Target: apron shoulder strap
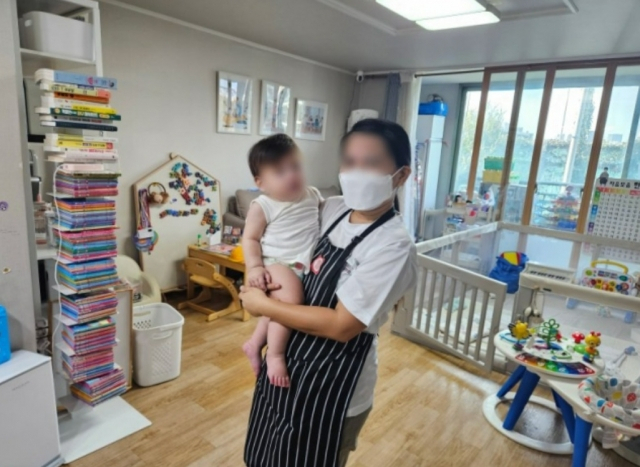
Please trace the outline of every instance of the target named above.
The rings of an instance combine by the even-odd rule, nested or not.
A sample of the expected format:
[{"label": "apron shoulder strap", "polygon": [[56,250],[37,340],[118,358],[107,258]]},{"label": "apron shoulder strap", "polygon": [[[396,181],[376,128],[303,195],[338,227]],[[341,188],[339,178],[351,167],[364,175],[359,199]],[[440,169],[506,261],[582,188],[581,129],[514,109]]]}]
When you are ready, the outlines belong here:
[{"label": "apron shoulder strap", "polygon": [[348,209],[348,210],[341,214],[330,226],[325,232],[322,236],[328,236],[341,221],[348,215],[352,212],[352,209]]},{"label": "apron shoulder strap", "polygon": [[346,249],[347,254],[351,253],[355,247],[371,233],[379,227],[396,216],[396,212],[394,208],[392,208],[386,212],[373,223],[364,231],[359,235],[353,238],[350,244]]}]

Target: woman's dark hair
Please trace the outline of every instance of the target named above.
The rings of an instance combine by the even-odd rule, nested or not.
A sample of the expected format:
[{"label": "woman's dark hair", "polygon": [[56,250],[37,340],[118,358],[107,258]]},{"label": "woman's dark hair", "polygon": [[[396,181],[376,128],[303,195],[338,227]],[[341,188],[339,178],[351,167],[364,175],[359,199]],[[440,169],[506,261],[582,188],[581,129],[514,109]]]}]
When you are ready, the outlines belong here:
[{"label": "woman's dark hair", "polygon": [[411,166],[411,146],[409,136],[402,126],[394,122],[381,119],[365,119],[356,123],[348,133],[344,135],[341,141],[342,148],[353,134],[366,134],[376,136],[382,140],[386,147],[389,153],[393,158],[397,169],[406,166]]},{"label": "woman's dark hair", "polygon": [[[381,119],[365,119],[356,123],[347,134],[344,135],[341,141],[342,150],[350,137],[355,134],[365,134],[378,137],[383,143],[394,161],[397,169],[407,166],[411,167],[412,151],[409,136],[402,126],[394,122]],[[394,203],[396,210],[399,210],[399,204],[396,196]]]}]

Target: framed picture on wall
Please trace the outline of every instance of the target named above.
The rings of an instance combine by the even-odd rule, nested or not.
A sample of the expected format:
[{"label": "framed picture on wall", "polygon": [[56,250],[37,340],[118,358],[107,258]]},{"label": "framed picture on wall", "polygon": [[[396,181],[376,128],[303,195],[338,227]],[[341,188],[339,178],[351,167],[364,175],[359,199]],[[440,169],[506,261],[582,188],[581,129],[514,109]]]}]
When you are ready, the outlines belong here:
[{"label": "framed picture on wall", "polygon": [[328,111],[328,104],[309,100],[297,99],[296,106],[295,138],[319,141],[325,141],[327,115]]},{"label": "framed picture on wall", "polygon": [[262,80],[259,130],[259,134],[266,136],[279,133],[286,133],[288,128],[288,122],[291,90],[289,87],[268,81]]},{"label": "framed picture on wall", "polygon": [[222,72],[218,72],[218,112],[217,129],[219,133],[246,134],[251,134],[252,85],[252,79],[248,77]]}]

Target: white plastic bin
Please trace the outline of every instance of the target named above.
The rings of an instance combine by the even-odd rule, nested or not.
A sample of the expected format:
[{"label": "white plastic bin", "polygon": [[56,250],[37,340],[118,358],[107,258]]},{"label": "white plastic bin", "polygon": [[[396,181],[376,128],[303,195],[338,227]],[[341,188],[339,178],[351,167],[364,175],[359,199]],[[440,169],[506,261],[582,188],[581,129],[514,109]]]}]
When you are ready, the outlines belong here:
[{"label": "white plastic bin", "polygon": [[184,318],[179,312],[169,305],[164,303],[155,303],[155,304],[136,306],[133,311],[133,326],[135,343],[134,360],[134,380],[140,386],[150,386],[177,378],[180,374],[181,360],[182,329],[184,322]]},{"label": "white plastic bin", "polygon": [[82,59],[90,61],[94,59],[94,44],[93,25],[85,22],[44,12],[34,11],[25,14],[19,21],[20,47],[47,53],[63,55],[72,58]]}]

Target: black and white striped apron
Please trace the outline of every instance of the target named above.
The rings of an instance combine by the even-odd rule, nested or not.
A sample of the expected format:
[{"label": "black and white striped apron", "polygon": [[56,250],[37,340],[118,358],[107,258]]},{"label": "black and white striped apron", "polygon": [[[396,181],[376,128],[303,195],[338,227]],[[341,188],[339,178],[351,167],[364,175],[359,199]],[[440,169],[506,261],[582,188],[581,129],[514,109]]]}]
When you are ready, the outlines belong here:
[{"label": "black and white striped apron", "polygon": [[[290,378],[290,388],[275,387],[269,383],[264,361],[256,385],[250,417],[244,456],[245,464],[250,467],[331,467],[337,465],[343,422],[366,358],[375,336],[364,331],[346,343],[310,335],[293,330],[286,349],[286,360]],[[338,301],[336,291],[339,278],[349,257],[356,246],[374,230],[395,216],[394,210],[390,210],[373,223],[344,249],[333,246],[329,239],[329,234],[351,211],[345,212],[329,227],[320,240],[314,253],[311,270],[303,279],[306,305],[335,308]]]}]

